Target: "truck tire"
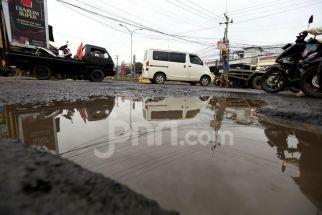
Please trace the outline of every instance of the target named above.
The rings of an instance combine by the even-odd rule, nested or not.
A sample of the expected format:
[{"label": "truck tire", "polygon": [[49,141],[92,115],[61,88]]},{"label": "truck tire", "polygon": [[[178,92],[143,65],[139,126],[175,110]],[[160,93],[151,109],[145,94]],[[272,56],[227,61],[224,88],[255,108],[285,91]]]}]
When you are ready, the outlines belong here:
[{"label": "truck tire", "polygon": [[37,65],[39,66],[35,66],[32,71],[34,76],[38,79],[41,80],[48,80],[50,79],[52,75],[52,71],[51,70],[48,66],[42,65]]},{"label": "truck tire", "polygon": [[102,82],[104,80],[105,76],[102,70],[97,69],[93,70],[90,74],[90,78],[89,76],[90,81],[95,82]]},{"label": "truck tire", "polygon": [[255,89],[262,90],[262,76],[256,76],[252,79],[251,84],[252,88]]}]

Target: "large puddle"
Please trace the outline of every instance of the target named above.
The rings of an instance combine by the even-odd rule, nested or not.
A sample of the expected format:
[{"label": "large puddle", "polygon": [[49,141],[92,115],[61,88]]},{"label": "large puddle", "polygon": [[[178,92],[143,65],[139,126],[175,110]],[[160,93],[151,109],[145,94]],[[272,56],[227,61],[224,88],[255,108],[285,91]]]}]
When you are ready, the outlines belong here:
[{"label": "large puddle", "polygon": [[26,144],[39,145],[44,146],[92,171],[98,172],[127,185],[136,191],[158,201],[163,207],[176,210],[183,214],[309,214],[315,215],[321,213],[322,207],[322,131],[317,128],[308,128],[304,126],[296,126],[286,122],[256,116],[255,110],[264,104],[260,101],[238,98],[201,97],[197,98],[170,98],[140,99],[121,97],[94,98],[87,102],[63,103],[59,102],[36,106],[20,105],[11,105],[0,108],[0,138],[19,138]]}]

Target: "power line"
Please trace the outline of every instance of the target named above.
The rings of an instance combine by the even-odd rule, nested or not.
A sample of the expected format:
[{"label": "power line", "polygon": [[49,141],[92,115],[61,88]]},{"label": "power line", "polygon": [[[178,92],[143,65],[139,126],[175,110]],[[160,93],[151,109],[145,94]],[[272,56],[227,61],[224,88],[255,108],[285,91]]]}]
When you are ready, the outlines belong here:
[{"label": "power line", "polygon": [[[152,24],[154,26],[158,27],[160,29],[165,30],[167,31],[168,29],[163,28],[165,27],[159,26],[149,20],[145,19],[143,19],[143,18],[136,15],[128,11],[131,11],[129,10],[119,8],[121,7],[117,7],[110,1],[104,1],[103,5],[101,1],[94,1],[96,2],[100,2],[102,6],[105,4],[107,4],[111,6],[114,10],[116,9],[121,12],[122,12],[127,15],[133,17],[137,18],[137,19],[145,22],[146,23]],[[89,5],[88,4],[86,5],[91,6],[93,5]],[[105,10],[104,12],[106,12]]]},{"label": "power line", "polygon": [[[278,11],[278,12],[267,14],[260,16],[259,16],[252,18],[235,22],[235,24],[237,24],[247,22],[264,18],[272,16],[287,13],[296,10],[312,6],[317,4],[321,4],[322,2],[320,1],[317,2],[303,5],[302,4],[299,8],[298,5],[294,5],[297,7],[284,7],[276,10]],[[260,11],[258,12],[246,15],[237,16],[237,20],[239,16],[240,17],[244,16],[253,15],[259,13],[265,13],[265,11]],[[210,28],[199,29],[202,30],[210,29],[213,27],[208,27]],[[236,21],[236,17],[233,19]],[[284,8],[288,8],[287,9],[283,10]],[[273,9],[268,9],[271,10]],[[215,23],[214,21],[213,23]]]},{"label": "power line", "polygon": [[243,8],[236,10],[230,11],[228,12],[232,15],[235,15],[241,13],[247,12],[247,11],[256,9],[257,8],[267,7],[267,5],[276,4],[280,4],[281,2],[281,0],[276,0],[272,1],[264,3],[258,4],[248,7]]},{"label": "power line", "polygon": [[[295,6],[299,7],[300,6],[305,6],[309,4],[306,2],[302,2],[295,5],[294,4],[294,2],[292,2],[291,5],[288,5],[289,3],[288,4],[283,6],[282,8],[281,5],[282,4],[277,5],[273,5],[269,7],[264,7],[268,10],[257,10],[259,9],[253,10],[256,12],[248,13],[244,13],[236,16],[234,16],[238,18],[248,16],[255,15],[259,13],[264,13],[268,11],[278,11],[285,8],[293,8],[293,6]],[[251,12],[250,10],[249,12]]]},{"label": "power line", "polygon": [[[187,8],[191,8],[191,10],[195,11],[202,15],[204,15],[204,16],[209,18],[210,17],[218,21],[220,21],[220,19],[216,17],[213,17],[211,14],[211,16],[200,10],[196,8],[193,8],[182,1],[180,0],[176,0],[179,2],[183,5],[185,5]],[[192,3],[194,6],[195,4],[192,2]],[[189,2],[191,3],[191,1],[187,1]]]},{"label": "power line", "polygon": [[145,29],[145,30],[157,33],[175,38],[186,41],[188,42],[206,46],[208,46],[211,44],[207,43],[189,40],[181,37],[180,36],[167,33],[161,31],[150,27],[145,26],[141,24],[134,23],[122,20],[112,17],[104,15],[99,13],[82,7],[65,1],[63,0],[56,0],[59,2],[63,4],[65,4],[78,9],[94,15],[102,17],[119,23],[126,24],[131,26]]},{"label": "power line", "polygon": [[298,8],[289,9],[274,13],[265,15],[252,18],[247,20],[243,20],[238,22],[235,22],[235,24],[243,23],[255,20],[266,18],[268,17],[277,15],[287,13],[291,11],[292,11],[304,8],[313,6],[314,5],[320,4],[322,3],[321,1],[313,4],[310,4],[305,6],[297,7]]},{"label": "power line", "polygon": [[209,20],[209,16],[206,15],[202,13],[201,14],[196,12],[194,11],[196,10],[192,10],[189,6],[186,5],[188,4],[182,4],[186,6],[186,8],[182,7],[181,5],[174,2],[172,2],[169,0],[164,0],[170,4],[176,6],[176,7],[181,9],[186,12],[188,12],[189,10],[189,12],[194,14],[198,16],[203,16],[204,18],[208,18]]},{"label": "power line", "polygon": [[[89,4],[81,0],[75,0],[79,2],[80,2],[85,5],[87,6],[95,9],[102,12],[112,14],[112,13],[108,11],[102,9],[106,9],[104,8],[99,8],[93,5],[94,4]],[[148,20],[145,20],[135,15],[133,15],[130,13],[126,11],[120,9],[114,6],[112,7],[115,8],[122,12],[126,13],[126,14],[142,20],[155,26],[156,26],[154,23],[149,22]],[[125,20],[129,22],[130,22],[140,25],[140,24],[134,21],[127,18],[122,17],[118,15],[113,14],[115,16]],[[159,26],[157,26],[157,27],[161,27]],[[163,30],[165,30],[164,28]]]},{"label": "power line", "polygon": [[[186,24],[189,25],[197,27],[199,26],[197,25],[192,22],[188,22],[187,20],[183,19],[180,18],[180,17],[173,15],[173,13],[164,9],[160,10],[153,6],[152,2],[151,1],[146,4],[144,4],[144,7],[147,7],[156,12],[159,14],[161,14],[165,17],[169,19],[171,18],[172,20],[174,19]],[[132,1],[134,0],[127,0],[127,1],[136,6],[138,6]],[[139,1],[141,3],[143,2],[141,1],[143,0]]]},{"label": "power line", "polygon": [[191,3],[193,5],[194,5],[199,8],[211,14],[214,14],[217,18],[218,22],[219,21],[221,20],[221,16],[220,16],[213,12],[203,7],[202,7],[199,5],[190,0],[185,0]]}]

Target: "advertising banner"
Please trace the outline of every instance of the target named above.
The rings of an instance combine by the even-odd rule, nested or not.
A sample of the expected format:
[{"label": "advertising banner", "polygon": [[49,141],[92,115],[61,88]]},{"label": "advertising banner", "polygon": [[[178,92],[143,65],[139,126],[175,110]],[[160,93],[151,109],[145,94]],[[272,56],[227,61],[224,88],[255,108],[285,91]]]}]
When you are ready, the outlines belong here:
[{"label": "advertising banner", "polygon": [[37,114],[33,114],[35,115],[23,115],[19,116],[19,120],[20,128],[23,130],[20,130],[20,136],[24,143],[30,145],[41,146],[45,146],[49,149],[55,151],[57,150],[57,134],[56,129],[55,120],[52,116],[52,118],[45,118]]},{"label": "advertising banner", "polygon": [[262,56],[258,58],[258,66],[262,66],[271,65],[275,64],[275,62],[278,56],[276,55],[269,55],[265,56]]},{"label": "advertising banner", "polygon": [[46,0],[8,0],[3,2],[5,15],[8,32],[8,37],[11,44],[14,45],[32,47],[48,47],[48,34],[47,13],[47,9]]},{"label": "advertising banner", "polygon": [[224,51],[228,51],[229,47],[229,43],[226,43],[222,41],[218,41],[217,44],[217,49]]}]

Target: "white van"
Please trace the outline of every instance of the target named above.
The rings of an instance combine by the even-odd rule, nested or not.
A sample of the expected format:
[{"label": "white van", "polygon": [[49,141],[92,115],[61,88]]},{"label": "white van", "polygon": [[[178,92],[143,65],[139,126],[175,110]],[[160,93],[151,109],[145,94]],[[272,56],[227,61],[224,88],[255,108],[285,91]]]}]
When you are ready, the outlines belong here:
[{"label": "white van", "polygon": [[190,98],[177,98],[168,97],[164,98],[144,99],[143,102],[143,115],[145,120],[150,121],[181,120],[192,119],[196,117],[200,112],[203,109],[209,104],[210,97]]},{"label": "white van", "polygon": [[202,86],[207,86],[214,80],[214,76],[211,72],[208,66],[204,64],[200,58],[196,55],[187,53],[172,51],[158,50],[154,49],[150,49],[145,52],[143,70],[142,77],[148,79],[153,83],[158,84],[162,84],[166,81],[178,81],[187,82],[195,86],[198,82]]}]

